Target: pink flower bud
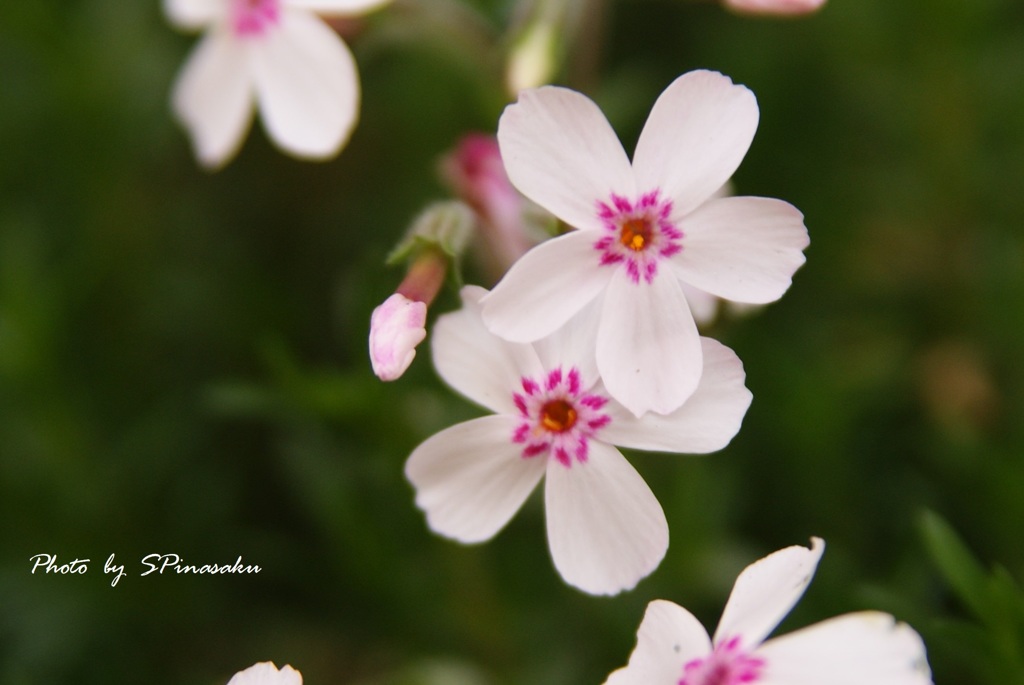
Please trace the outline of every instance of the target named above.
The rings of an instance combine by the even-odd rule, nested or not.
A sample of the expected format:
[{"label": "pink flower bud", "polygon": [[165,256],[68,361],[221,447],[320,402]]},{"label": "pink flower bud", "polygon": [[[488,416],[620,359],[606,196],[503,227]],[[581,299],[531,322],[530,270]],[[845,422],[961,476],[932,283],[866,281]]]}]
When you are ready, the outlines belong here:
[{"label": "pink flower bud", "polygon": [[539,241],[531,235],[524,219],[525,200],[512,185],[507,176],[501,157],[497,141],[494,136],[476,133],[464,136],[453,151],[441,160],[441,175],[457,195],[477,213],[482,225],[482,248],[485,253],[482,257],[495,278],[500,278],[509,266]]},{"label": "pink flower bud", "polygon": [[826,0],[723,0],[723,4],[728,8],[739,13],[767,15],[796,15],[807,14],[818,10],[825,4]]},{"label": "pink flower bud", "polygon": [[371,363],[374,372],[382,381],[390,381],[399,378],[409,366],[415,357],[415,347],[427,337],[425,328],[427,305],[423,302],[411,300],[399,293],[394,293],[373,311],[371,318],[369,348]]}]

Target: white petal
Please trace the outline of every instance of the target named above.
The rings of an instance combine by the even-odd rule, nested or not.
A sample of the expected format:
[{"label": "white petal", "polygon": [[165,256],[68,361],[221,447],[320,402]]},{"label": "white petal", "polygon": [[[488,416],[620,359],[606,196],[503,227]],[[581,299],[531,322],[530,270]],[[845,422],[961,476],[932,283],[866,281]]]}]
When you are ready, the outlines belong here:
[{"label": "white petal", "polygon": [[679,77],[664,91],[655,104],[640,136],[633,162],[638,192],[647,192],[659,188],[675,202],[673,216],[681,216],[690,212],[714,193],[731,177],[747,152],[757,127],[759,112],[754,95],[744,86],[736,85],[727,77],[712,71],[693,71]]},{"label": "white petal", "polygon": [[180,72],[172,96],[172,106],[177,116],[189,131],[197,159],[210,169],[221,166],[236,153],[250,125],[253,109],[251,76],[245,47],[224,31],[214,30],[204,36]]},{"label": "white petal", "polygon": [[743,645],[748,649],[761,642],[789,612],[803,594],[813,575],[824,549],[824,542],[818,538],[812,538],[812,547],[792,546],[775,552],[750,565],[738,576],[714,636],[715,645],[725,638],[741,637]]},{"label": "white petal", "polygon": [[510,179],[519,191],[570,225],[580,229],[599,228],[601,224],[597,214],[597,201],[608,201],[612,192],[633,199],[635,191],[629,160],[610,125],[596,104],[582,94],[560,87],[546,86],[541,88],[521,91],[518,102],[507,107],[500,119],[497,134],[502,158]]},{"label": "white petal", "polygon": [[163,0],[163,6],[164,12],[170,22],[179,28],[195,30],[214,23],[226,15],[227,7],[225,0]]},{"label": "white petal", "polygon": [[228,681],[228,685],[302,685],[302,675],[288,664],[278,670],[273,662],[261,662],[237,673]]},{"label": "white petal", "polygon": [[757,650],[757,656],[765,658],[765,669],[757,685],[889,685],[931,685],[932,681],[923,643],[919,635],[905,623],[897,623],[890,615],[878,612],[862,612],[837,617],[768,641]]},{"label": "white petal", "polygon": [[637,634],[637,644],[626,667],[618,669],[609,676],[604,685],[644,685],[677,683],[681,678],[685,664],[694,659],[709,655],[712,649],[710,639],[705,629],[689,611],[669,601],[655,600],[649,604]]},{"label": "white petal", "polygon": [[696,389],[702,370],[701,346],[697,329],[678,281],[668,269],[663,269],[649,285],[644,280],[634,284],[623,269],[616,269],[604,296],[604,306],[596,344],[597,364],[606,387],[614,398],[637,416],[649,411],[665,414],[676,411]]},{"label": "white petal", "polygon": [[802,251],[810,244],[800,211],[784,201],[757,197],[730,197],[709,201],[682,221],[684,249],[673,258],[673,265],[680,278],[694,286],[723,298],[746,303],[761,304],[777,300],[790,287],[792,275],[806,261]]},{"label": "white petal", "polygon": [[545,462],[544,457],[526,458],[521,456],[522,446],[512,443],[512,434],[519,422],[513,416],[488,416],[455,425],[436,434],[419,445],[407,460],[404,473],[416,489],[416,504],[426,512],[429,527],[437,533],[464,543],[481,542],[494,536],[518,510],[544,474]]},{"label": "white petal", "polygon": [[283,4],[289,7],[305,9],[326,16],[339,16],[360,15],[374,10],[391,2],[391,0],[283,0]]},{"label": "white petal", "polygon": [[516,410],[512,393],[522,391],[521,379],[525,376],[537,379],[545,372],[532,347],[527,344],[507,342],[490,333],[481,320],[479,300],[486,292],[483,288],[467,285],[462,291],[463,308],[458,311],[440,316],[434,326],[431,345],[434,364],[439,375],[456,390],[475,402],[498,413],[515,414]]},{"label": "white petal", "polygon": [[284,150],[301,158],[322,159],[335,155],[347,140],[358,116],[359,98],[358,76],[353,58],[346,45],[323,21],[304,11],[283,12],[279,29],[268,33],[254,49],[254,73],[261,117],[270,137]]},{"label": "white petal", "polygon": [[542,365],[546,369],[552,369],[558,366],[577,368],[581,373],[584,390],[588,390],[600,379],[596,364],[595,341],[602,309],[600,296],[585,306],[579,313],[572,317],[571,323],[562,326],[550,335],[533,343],[533,347],[536,351]]},{"label": "white petal", "polygon": [[590,440],[588,460],[584,463],[574,462],[567,468],[555,459],[549,459],[545,492],[549,545],[555,565],[566,582],[590,594],[609,595],[632,588],[658,566],[668,547],[668,527],[662,508],[641,476],[613,446]]},{"label": "white petal", "polygon": [[612,274],[612,268],[599,266],[600,253],[593,247],[595,235],[585,231],[573,231],[535,246],[516,262],[483,301],[483,317],[486,325],[495,334],[506,339],[521,342],[530,342],[551,334],[597,296]]},{"label": "white petal", "polygon": [[679,409],[666,416],[650,412],[638,418],[611,402],[607,409],[613,420],[602,430],[601,439],[616,445],[645,450],[700,454],[716,451],[726,446],[739,430],[743,418],[753,397],[744,384],[745,374],[741,362],[732,350],[709,338],[701,338],[703,354],[703,370],[696,390]]}]

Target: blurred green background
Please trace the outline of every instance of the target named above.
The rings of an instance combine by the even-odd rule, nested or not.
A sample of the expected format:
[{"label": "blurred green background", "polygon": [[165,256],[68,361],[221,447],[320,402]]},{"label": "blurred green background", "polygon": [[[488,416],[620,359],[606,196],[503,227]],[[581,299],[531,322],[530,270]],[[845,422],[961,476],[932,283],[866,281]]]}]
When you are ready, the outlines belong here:
[{"label": "blurred green background", "polygon": [[[493,131],[505,99],[499,77],[513,2],[404,1],[369,18],[349,37],[363,80],[362,120],[345,152],[327,164],[298,163],[273,150],[257,125],[234,161],[215,175],[200,171],[168,109],[169,87],[195,40],[168,27],[156,1],[40,0],[0,8],[0,683],[215,684],[259,660],[293,664],[309,684],[408,685],[594,684],[627,661],[646,602],[660,597],[684,604],[712,629],[738,570],[770,551],[820,535],[829,543],[816,579],[783,630],[866,607],[892,612],[922,632],[940,685],[1024,682],[1024,324],[1024,5],[1018,0],[833,0],[815,17],[790,22],[735,17],[711,3],[659,0],[594,3],[558,80],[598,100],[630,151],[653,100],[676,75],[696,67],[720,70],[754,90],[762,107],[759,133],[735,180],[738,193],[784,198],[803,210],[812,240],[807,262],[783,300],[745,319],[725,319],[711,331],[743,358],[755,399],[743,428],[728,449],[708,457],[630,455],[666,509],[672,536],[668,557],[636,590],[615,598],[590,598],[562,584],[548,557],[540,502],[536,498],[489,544],[467,548],[429,534],[401,470],[415,444],[448,424],[480,413],[437,381],[425,350],[405,378],[384,386],[370,373],[366,351],[369,315],[402,278],[382,260],[421,207],[448,194],[435,176],[436,159],[468,131]],[[137,576],[149,553],[178,553],[189,563],[257,563],[259,576]],[[42,553],[92,560],[85,576],[32,575],[30,557]],[[113,588],[101,568],[111,553],[130,573]],[[457,306],[451,289],[437,300],[431,315]]]}]

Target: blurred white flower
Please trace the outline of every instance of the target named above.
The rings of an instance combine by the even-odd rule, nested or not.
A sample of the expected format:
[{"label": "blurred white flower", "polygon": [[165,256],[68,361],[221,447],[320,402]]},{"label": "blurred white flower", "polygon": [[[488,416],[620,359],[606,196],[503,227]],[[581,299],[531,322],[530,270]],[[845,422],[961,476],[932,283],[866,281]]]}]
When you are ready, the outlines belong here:
[{"label": "blurred white flower", "polygon": [[289,665],[285,665],[282,669],[278,670],[272,662],[261,662],[237,673],[228,681],[228,685],[302,685],[302,677],[300,673]]},{"label": "blurred white flower", "polygon": [[637,644],[627,666],[611,673],[604,685],[931,685],[931,677],[922,640],[914,630],[885,613],[867,611],[839,616],[770,640],[765,639],[797,603],[812,578],[824,548],[823,540],[812,538],[812,548],[797,546],[782,549],[748,566],[737,579],[713,639],[689,611],[669,601],[651,601],[638,631]]},{"label": "blurred white flower", "polygon": [[796,15],[807,14],[818,10],[825,4],[826,0],[722,0],[725,6],[739,13],[770,15]]},{"label": "blurred white flower", "polygon": [[543,338],[567,323],[593,301],[601,311],[589,336],[594,341],[601,378],[611,395],[637,415],[650,411],[666,414],[678,408],[696,388],[701,376],[701,341],[681,281],[723,299],[763,304],[778,299],[788,288],[809,241],[801,212],[785,201],[756,197],[712,197],[734,173],[753,139],[759,116],[754,94],[719,73],[695,70],[678,78],[658,97],[640,137],[632,164],[598,106],[580,93],[555,86],[523,91],[518,102],[507,107],[499,122],[498,138],[506,170],[515,188],[576,230],[540,244],[522,257],[484,300],[483,318],[492,332],[510,341],[527,342]]},{"label": "blurred white flower", "polygon": [[400,293],[394,293],[372,312],[369,345],[371,364],[374,372],[381,380],[390,381],[399,378],[411,364],[416,354],[415,348],[426,336],[425,329],[427,306],[424,302],[410,300]]},{"label": "blurred white flower", "polygon": [[732,351],[711,339],[702,339],[704,368],[696,392],[675,412],[666,416],[649,414],[639,419],[610,397],[598,377],[593,357],[593,342],[581,328],[568,327],[534,344],[510,343],[490,334],[481,321],[479,300],[487,291],[471,285],[463,289],[463,310],[439,317],[433,332],[432,353],[437,372],[451,387],[495,413],[447,428],[418,445],[406,463],[406,474],[416,490],[416,504],[425,511],[431,530],[464,543],[487,541],[506,525],[543,477],[549,548],[555,565],[566,582],[590,594],[614,594],[632,587],[659,565],[668,545],[668,530],[664,512],[648,486],[614,445],[660,452],[708,453],[723,448],[737,432],[751,400],[741,362]]},{"label": "blurred white flower", "polygon": [[390,0],[164,0],[164,11],[172,23],[186,30],[206,29],[206,33],[180,72],[172,96],[173,110],[190,133],[196,156],[205,167],[219,168],[236,153],[251,123],[255,103],[270,139],[285,152],[301,158],[323,159],[336,155],[347,140],[358,117],[359,85],[355,61],[341,38],[315,14],[344,16],[368,12]]}]

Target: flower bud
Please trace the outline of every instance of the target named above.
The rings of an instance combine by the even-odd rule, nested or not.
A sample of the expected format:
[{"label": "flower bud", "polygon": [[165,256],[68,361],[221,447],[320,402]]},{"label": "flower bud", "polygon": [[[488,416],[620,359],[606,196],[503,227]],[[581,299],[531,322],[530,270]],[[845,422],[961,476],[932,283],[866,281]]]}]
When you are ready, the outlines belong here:
[{"label": "flower bud", "polygon": [[372,313],[369,340],[369,352],[373,371],[381,380],[390,381],[399,378],[414,360],[416,347],[426,336],[425,327],[427,308],[436,296],[444,282],[451,262],[460,259],[472,234],[474,220],[472,211],[460,201],[437,202],[429,206],[414,220],[407,233],[388,257],[388,265],[408,261],[409,266],[405,277],[394,293]]},{"label": "flower bud", "polygon": [[390,381],[399,378],[409,366],[415,357],[415,348],[426,336],[425,324],[426,320],[427,306],[424,302],[412,300],[401,294],[396,292],[375,309],[371,317],[369,347],[371,363],[374,372],[382,381]]},{"label": "flower bud", "polygon": [[479,257],[486,272],[494,281],[498,280],[515,261],[546,236],[534,234],[524,215],[528,203],[514,188],[508,179],[495,136],[478,133],[464,135],[452,151],[441,158],[440,169],[442,178],[459,198],[472,208],[479,220],[479,230],[476,242]]}]

